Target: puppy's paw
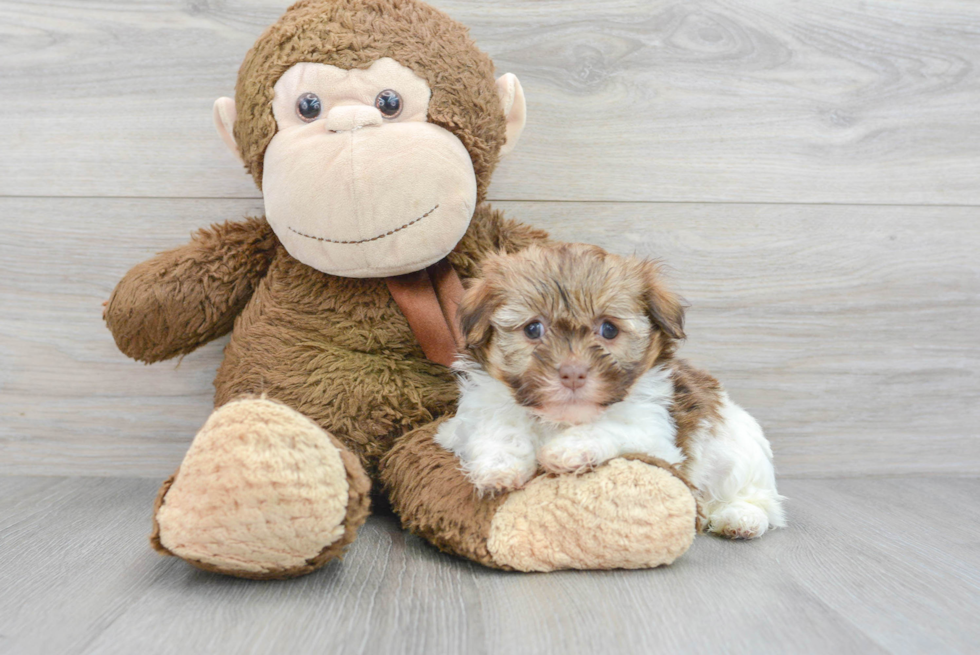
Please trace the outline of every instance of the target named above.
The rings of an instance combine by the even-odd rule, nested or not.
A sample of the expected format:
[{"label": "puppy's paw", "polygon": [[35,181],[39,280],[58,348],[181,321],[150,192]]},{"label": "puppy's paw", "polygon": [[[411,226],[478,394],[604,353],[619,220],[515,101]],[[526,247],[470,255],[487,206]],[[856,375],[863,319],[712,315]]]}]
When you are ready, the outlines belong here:
[{"label": "puppy's paw", "polygon": [[516,460],[500,461],[489,464],[475,464],[466,468],[467,476],[481,496],[495,494],[522,488],[533,476],[536,470],[535,465]]},{"label": "puppy's paw", "polygon": [[548,473],[581,473],[593,469],[613,457],[599,440],[583,436],[568,436],[553,441],[540,449],[537,455],[540,464]]},{"label": "puppy's paw", "polygon": [[769,527],[769,522],[766,512],[756,505],[745,502],[734,502],[708,510],[708,531],[733,539],[751,539],[761,537]]}]

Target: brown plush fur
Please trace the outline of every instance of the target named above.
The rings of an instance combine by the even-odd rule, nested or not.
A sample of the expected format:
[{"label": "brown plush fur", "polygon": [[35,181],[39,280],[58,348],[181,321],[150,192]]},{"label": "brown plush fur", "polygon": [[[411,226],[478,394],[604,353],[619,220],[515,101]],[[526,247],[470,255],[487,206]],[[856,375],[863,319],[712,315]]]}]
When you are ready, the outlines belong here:
[{"label": "brown plush fur", "polygon": [[501,568],[494,560],[487,547],[492,519],[497,509],[506,499],[505,495],[481,499],[463,473],[455,455],[436,444],[433,438],[442,419],[406,434],[386,456],[384,469],[381,478],[393,506],[398,512],[404,526],[444,551],[463,556],[488,566]]},{"label": "brown plush fur", "polygon": [[[264,219],[250,219],[241,223],[228,223],[199,232],[190,244],[164,253],[135,267],[119,282],[106,309],[106,320],[122,352],[140,361],[153,362],[186,353],[235,327],[215,382],[215,406],[245,395],[264,393],[309,416],[353,451],[373,478],[379,459],[400,435],[448,411],[456,400],[456,386],[448,369],[425,359],[420,347],[382,279],[352,279],[326,275],[297,262],[279,245]],[[484,204],[478,207],[470,228],[449,259],[462,278],[474,276],[485,254],[499,250],[514,252],[546,237],[544,232],[518,224]]]},{"label": "brown plush fur", "polygon": [[326,64],[345,69],[367,68],[377,59],[389,57],[404,65],[428,82],[431,92],[427,120],[455,134],[469,151],[476,174],[478,201],[483,200],[504,139],[505,121],[494,83],[494,67],[490,58],[475,47],[466,28],[436,9],[415,0],[303,0],[293,5],[286,14],[260,37],[241,65],[236,92],[237,119],[233,134],[249,171],[261,189],[264,151],[277,130],[271,107],[274,83],[290,66],[301,61]]},{"label": "brown plush fur", "polygon": [[[371,477],[377,474],[377,463],[397,437],[440,416],[453,406],[458,391],[448,368],[428,361],[382,279],[352,279],[326,275],[299,263],[280,247],[268,272],[237,322],[215,382],[217,406],[246,394],[264,393],[313,419],[357,454]],[[499,247],[514,251],[545,234],[507,220],[483,204],[478,209],[469,232],[449,259],[464,278],[475,274],[477,264],[489,250]]]},{"label": "brown plush fur", "polygon": [[136,360],[151,363],[186,354],[231,330],[235,318],[243,309],[270,265],[279,242],[265,219],[254,218],[241,222],[228,222],[200,230],[187,245],[163,253],[134,267],[116,288],[105,307],[104,316],[120,350]]}]

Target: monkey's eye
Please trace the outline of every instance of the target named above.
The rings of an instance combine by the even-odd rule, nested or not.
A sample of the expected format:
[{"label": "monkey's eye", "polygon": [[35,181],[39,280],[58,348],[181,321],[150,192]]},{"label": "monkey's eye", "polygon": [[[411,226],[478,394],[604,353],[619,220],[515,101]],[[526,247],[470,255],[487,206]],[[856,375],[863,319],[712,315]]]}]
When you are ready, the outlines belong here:
[{"label": "monkey's eye", "polygon": [[600,336],[604,339],[609,340],[615,339],[619,332],[619,328],[609,321],[604,321],[601,325],[599,331]]},{"label": "monkey's eye", "polygon": [[402,110],[402,102],[398,93],[390,89],[387,89],[380,92],[375,99],[375,105],[385,118],[392,119],[398,116]]},{"label": "monkey's eye", "polygon": [[298,98],[296,105],[297,112],[301,119],[307,122],[312,122],[320,116],[322,108],[320,100],[318,96],[312,93],[305,93]]},{"label": "monkey's eye", "polygon": [[531,340],[537,340],[542,337],[544,330],[543,324],[539,321],[533,321],[525,326],[523,331],[526,337]]}]

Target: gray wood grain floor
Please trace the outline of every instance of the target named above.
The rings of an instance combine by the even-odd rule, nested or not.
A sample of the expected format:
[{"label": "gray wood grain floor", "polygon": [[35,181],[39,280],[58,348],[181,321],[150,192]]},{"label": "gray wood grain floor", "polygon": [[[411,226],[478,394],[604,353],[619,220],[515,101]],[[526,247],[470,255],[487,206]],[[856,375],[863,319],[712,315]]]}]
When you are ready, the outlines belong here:
[{"label": "gray wood grain floor", "polygon": [[419,653],[762,653],[975,652],[980,641],[980,512],[973,501],[980,495],[980,479],[894,478],[782,481],[782,490],[790,497],[791,527],[751,542],[733,542],[702,535],[676,564],[658,570],[602,573],[506,574],[443,555],[400,529],[391,515],[372,517],[344,560],[299,580],[267,583],[236,580],[198,571],[175,559],[159,557],[147,547],[148,513],[157,484],[141,479],[1,477],[0,488],[0,652],[21,654],[142,653]]}]

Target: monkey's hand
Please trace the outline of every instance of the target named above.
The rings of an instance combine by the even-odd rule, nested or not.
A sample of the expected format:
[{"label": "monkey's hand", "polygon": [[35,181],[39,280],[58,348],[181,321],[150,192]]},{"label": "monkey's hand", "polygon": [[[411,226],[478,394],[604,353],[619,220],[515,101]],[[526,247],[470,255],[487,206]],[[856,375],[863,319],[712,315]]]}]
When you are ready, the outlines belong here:
[{"label": "monkey's hand", "polygon": [[119,349],[131,358],[150,363],[188,353],[231,330],[235,318],[242,310],[269,267],[278,242],[266,219],[251,218],[241,222],[228,222],[198,231],[188,244],[162,253],[132,268],[117,285],[104,309],[103,315]]}]

